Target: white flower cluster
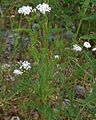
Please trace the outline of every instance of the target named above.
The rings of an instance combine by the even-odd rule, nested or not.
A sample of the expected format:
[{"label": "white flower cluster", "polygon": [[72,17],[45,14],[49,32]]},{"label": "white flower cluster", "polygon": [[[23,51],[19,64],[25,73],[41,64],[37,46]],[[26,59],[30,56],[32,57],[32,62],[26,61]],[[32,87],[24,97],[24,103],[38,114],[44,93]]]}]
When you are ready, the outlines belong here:
[{"label": "white flower cluster", "polygon": [[20,65],[19,69],[28,70],[32,69],[31,68],[31,63],[30,63],[27,61],[22,61],[24,62],[20,61]]},{"label": "white flower cluster", "polygon": [[56,58],[54,59],[59,59],[61,57],[58,55],[53,56]]},{"label": "white flower cluster", "polygon": [[88,42],[84,42],[84,47],[89,48],[91,48],[91,44]]},{"label": "white flower cluster", "polygon": [[22,75],[23,72],[21,70],[17,69],[16,68],[13,72],[13,74],[18,75]]},{"label": "white flower cluster", "polygon": [[[84,47],[89,48],[91,48],[91,44],[88,42],[84,42]],[[92,49],[93,52],[96,51],[96,47]]]},{"label": "white flower cluster", "polygon": [[32,7],[28,6],[24,6],[20,8],[19,7],[18,13],[20,14],[29,15],[32,11]]},{"label": "white flower cluster", "polygon": [[[73,50],[77,52],[80,51],[78,52],[82,51],[82,49],[79,45],[75,44],[73,46]],[[91,44],[88,42],[84,42],[83,46],[88,49],[91,48]],[[96,51],[96,47],[92,49],[92,51]]]},{"label": "white flower cluster", "polygon": [[96,48],[93,48],[92,51],[96,51]]},{"label": "white flower cluster", "polygon": [[13,120],[19,120],[21,119],[17,116],[14,116],[10,119]]},{"label": "white flower cluster", "polygon": [[83,51],[82,50],[82,49],[79,45],[75,44],[73,46],[73,50],[77,52]]},{"label": "white flower cluster", "polygon": [[36,6],[36,9],[42,13],[43,14],[47,13],[45,12],[50,12],[51,11],[51,7],[49,7],[49,5],[45,3],[41,4],[40,4]]},{"label": "white flower cluster", "polygon": [[13,74],[17,76],[18,75],[22,75],[25,70],[30,70],[31,68],[31,63],[30,63],[27,61],[20,61],[19,64],[20,65],[19,69],[15,69],[13,72]]},{"label": "white flower cluster", "polygon": [[35,7],[37,8],[32,9],[32,7],[28,6],[22,6],[22,7],[18,9],[18,13],[21,14],[28,15],[32,12],[36,12],[37,9],[40,13],[45,14],[46,12],[50,12],[51,11],[51,7],[49,7],[49,5],[45,3],[41,4],[40,4]]},{"label": "white flower cluster", "polygon": [[9,64],[3,64],[2,69],[6,69],[11,67],[11,65]]}]

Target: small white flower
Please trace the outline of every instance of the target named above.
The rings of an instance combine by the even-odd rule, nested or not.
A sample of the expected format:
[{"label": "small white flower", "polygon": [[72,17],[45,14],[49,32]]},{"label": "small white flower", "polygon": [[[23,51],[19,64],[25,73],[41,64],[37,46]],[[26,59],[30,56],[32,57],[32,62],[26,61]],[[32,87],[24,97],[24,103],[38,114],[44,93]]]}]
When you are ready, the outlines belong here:
[{"label": "small white flower", "polygon": [[13,120],[19,120],[21,119],[17,116],[14,116],[10,119]]},{"label": "small white flower", "polygon": [[15,16],[16,15],[11,15],[11,18],[14,18]]},{"label": "small white flower", "polygon": [[56,67],[59,68],[59,64],[58,63]]},{"label": "small white flower", "polygon": [[82,50],[82,49],[79,45],[75,44],[73,46],[73,50],[77,52],[83,51]]},{"label": "small white flower", "polygon": [[18,13],[20,14],[29,15],[32,11],[32,7],[28,6],[24,6],[20,8],[19,7]]},{"label": "small white flower", "polygon": [[23,72],[18,69],[16,69],[12,72],[16,75],[22,75]]},{"label": "small white flower", "polygon": [[88,42],[84,42],[84,47],[89,48],[91,48],[91,44]]},{"label": "small white flower", "polygon": [[45,12],[50,12],[51,11],[51,7],[49,7],[49,5],[45,3],[41,4],[40,4],[36,6],[36,9],[42,13],[43,14],[47,13]]},{"label": "small white flower", "polygon": [[96,51],[96,48],[93,48],[92,51]]},{"label": "small white flower", "polygon": [[22,61],[24,62],[20,61],[20,65],[19,69],[30,70],[31,68],[31,64],[27,61]]},{"label": "small white flower", "polygon": [[36,11],[35,7],[32,11],[32,12],[36,12]]},{"label": "small white flower", "polygon": [[55,57],[54,55],[55,59],[59,59],[59,55],[55,55]]},{"label": "small white flower", "polygon": [[6,69],[10,67],[12,65],[8,64],[5,64],[1,67],[4,69]]}]

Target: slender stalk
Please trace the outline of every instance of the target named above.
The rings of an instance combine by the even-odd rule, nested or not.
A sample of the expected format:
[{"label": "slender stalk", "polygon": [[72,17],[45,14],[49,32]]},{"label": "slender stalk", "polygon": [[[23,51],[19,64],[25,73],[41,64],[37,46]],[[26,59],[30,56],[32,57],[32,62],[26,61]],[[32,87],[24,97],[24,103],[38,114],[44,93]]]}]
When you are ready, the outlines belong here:
[{"label": "slender stalk", "polygon": [[85,1],[82,7],[84,7],[83,12],[82,10],[80,11],[84,13],[82,13],[82,16],[77,29],[75,39],[76,39],[79,33],[83,20],[84,17],[86,13],[89,6],[90,0],[85,0]]}]

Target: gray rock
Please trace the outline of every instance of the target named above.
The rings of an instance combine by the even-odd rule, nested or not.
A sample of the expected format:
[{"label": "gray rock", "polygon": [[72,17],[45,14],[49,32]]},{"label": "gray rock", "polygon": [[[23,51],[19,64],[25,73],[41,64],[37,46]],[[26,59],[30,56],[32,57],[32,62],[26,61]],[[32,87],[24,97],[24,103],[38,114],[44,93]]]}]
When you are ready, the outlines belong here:
[{"label": "gray rock", "polygon": [[83,86],[79,85],[77,85],[76,88],[76,97],[78,98],[84,96],[85,92],[85,88]]},{"label": "gray rock", "polygon": [[8,31],[4,33],[4,38],[6,42],[6,48],[4,54],[4,61],[8,63],[10,63],[11,57],[12,57],[11,54],[13,48],[14,42],[18,37],[19,39],[19,34],[15,32],[12,32]]},{"label": "gray rock", "polygon": [[38,23],[34,23],[32,27],[34,29],[40,30],[38,29],[40,29],[40,25]]},{"label": "gray rock", "polygon": [[69,106],[70,104],[70,100],[66,98],[65,100],[64,98],[64,102],[66,106]]},{"label": "gray rock", "polygon": [[52,32],[50,35],[49,39],[50,41],[54,41],[55,39],[55,34]]},{"label": "gray rock", "polygon": [[68,40],[72,40],[72,35],[68,30],[65,34],[65,36]]}]

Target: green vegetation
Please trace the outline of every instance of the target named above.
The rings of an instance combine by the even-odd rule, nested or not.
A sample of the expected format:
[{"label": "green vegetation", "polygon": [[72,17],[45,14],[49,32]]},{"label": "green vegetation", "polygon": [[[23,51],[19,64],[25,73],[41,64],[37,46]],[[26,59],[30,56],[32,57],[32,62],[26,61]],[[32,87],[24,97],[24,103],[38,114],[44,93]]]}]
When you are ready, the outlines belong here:
[{"label": "green vegetation", "polygon": [[[0,120],[96,120],[96,56],[96,1],[94,0],[1,0],[0,3]],[[49,8],[47,8],[47,12],[43,13],[39,9],[35,11],[37,4],[47,3]],[[30,10],[25,14],[18,10],[23,6],[27,6],[27,5],[33,8],[26,8]]]}]

